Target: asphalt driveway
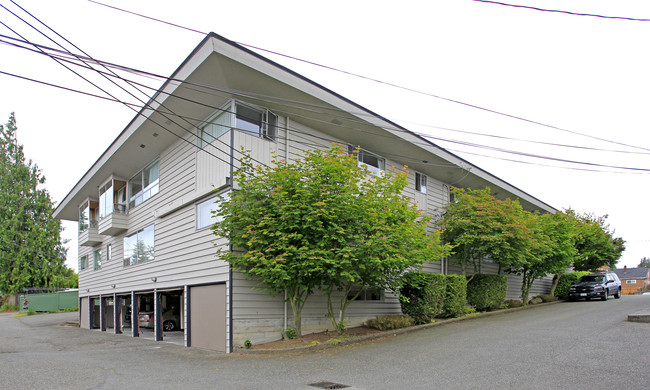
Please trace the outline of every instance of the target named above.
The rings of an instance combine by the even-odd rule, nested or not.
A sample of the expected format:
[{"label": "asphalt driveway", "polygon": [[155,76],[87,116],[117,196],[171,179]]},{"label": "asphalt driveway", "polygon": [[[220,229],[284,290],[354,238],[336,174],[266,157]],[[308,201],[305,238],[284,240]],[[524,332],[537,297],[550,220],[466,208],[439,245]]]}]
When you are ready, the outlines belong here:
[{"label": "asphalt driveway", "polygon": [[610,388],[627,389],[647,389],[650,382],[650,325],[625,321],[627,314],[650,308],[650,296],[625,296],[619,300],[561,303],[500,315],[460,322],[403,335],[327,350],[264,356],[232,354],[228,355],[104,332],[86,330],[64,325],[69,320],[76,319],[77,313],[47,314],[20,318],[0,313],[0,388],[17,389],[315,389],[308,384],[323,381],[345,384],[357,389],[545,389],[551,388],[592,389]]}]

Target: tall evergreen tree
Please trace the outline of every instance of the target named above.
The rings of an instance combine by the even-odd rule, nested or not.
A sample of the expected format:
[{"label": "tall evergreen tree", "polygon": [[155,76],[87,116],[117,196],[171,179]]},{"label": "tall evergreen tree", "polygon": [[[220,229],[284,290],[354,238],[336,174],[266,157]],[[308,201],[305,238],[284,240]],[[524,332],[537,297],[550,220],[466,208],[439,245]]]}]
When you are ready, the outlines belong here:
[{"label": "tall evergreen tree", "polygon": [[61,228],[60,221],[52,217],[53,203],[48,192],[42,187],[45,182],[45,178],[35,163],[30,160],[26,162],[22,146],[16,141],[16,119],[12,112],[6,125],[0,125],[0,291],[4,294],[13,294],[27,287],[50,287],[56,285],[68,285],[62,282],[62,278],[74,280],[74,276],[65,265],[66,252],[60,237]]}]

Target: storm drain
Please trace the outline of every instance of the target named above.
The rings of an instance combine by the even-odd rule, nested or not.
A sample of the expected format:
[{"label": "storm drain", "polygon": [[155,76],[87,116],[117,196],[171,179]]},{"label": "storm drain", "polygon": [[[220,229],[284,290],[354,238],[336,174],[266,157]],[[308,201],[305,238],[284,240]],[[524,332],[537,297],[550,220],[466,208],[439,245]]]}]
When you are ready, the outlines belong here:
[{"label": "storm drain", "polygon": [[350,387],[350,386],[343,384],[334,383],[334,382],[333,382],[324,381],[320,382],[309,384],[309,386],[316,387],[324,389],[341,389]]}]

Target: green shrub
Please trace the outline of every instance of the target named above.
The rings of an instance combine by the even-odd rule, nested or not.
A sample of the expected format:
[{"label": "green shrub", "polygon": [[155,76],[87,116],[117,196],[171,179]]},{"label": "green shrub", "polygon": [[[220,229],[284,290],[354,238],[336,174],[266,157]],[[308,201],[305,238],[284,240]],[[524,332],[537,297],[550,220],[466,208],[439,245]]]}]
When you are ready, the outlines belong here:
[{"label": "green shrub", "polygon": [[446,290],[446,279],[445,275],[419,272],[409,272],[403,278],[403,284],[399,292],[400,300],[403,314],[408,314],[416,324],[420,324],[429,323],[443,312],[443,306]]},{"label": "green shrub", "polygon": [[405,314],[399,315],[393,315],[379,316],[375,319],[371,319],[366,322],[366,326],[374,329],[383,330],[381,331],[388,330],[397,329],[410,326],[414,324],[413,319],[409,315]]},{"label": "green shrub", "polygon": [[250,349],[252,346],[252,342],[248,339],[246,340],[245,340],[243,345],[245,349]]},{"label": "green shrub", "polygon": [[14,305],[9,305],[11,304],[4,303],[0,308],[0,312],[14,311],[18,311],[19,310],[18,306]]},{"label": "green shrub", "polygon": [[457,317],[464,314],[464,310],[467,296],[467,279],[461,275],[452,274],[450,275],[446,275],[446,291],[443,306],[443,315],[446,317]]},{"label": "green shrub", "polygon": [[294,339],[296,336],[296,332],[295,328],[289,328],[285,329],[286,338],[290,339]]},{"label": "green shrub", "polygon": [[26,314],[26,315],[31,316],[31,315],[35,315],[36,313],[33,309],[29,309]]},{"label": "green shrub", "polygon": [[561,299],[568,299],[569,295],[569,289],[571,285],[577,281],[580,277],[589,273],[585,271],[581,271],[577,272],[566,273],[561,275],[556,288],[555,292],[555,296]]},{"label": "green shrub", "polygon": [[467,292],[467,301],[479,311],[493,310],[499,308],[505,301],[507,290],[507,275],[477,274],[470,279],[468,277]]},{"label": "green shrub", "polygon": [[544,302],[544,303],[556,301],[558,298],[550,294],[541,294],[536,297],[539,298]]},{"label": "green shrub", "polygon": [[507,300],[506,303],[507,307],[510,308],[514,308],[523,306],[523,302],[519,300]]},{"label": "green shrub", "polygon": [[542,299],[538,297],[534,297],[528,301],[528,304],[533,305],[543,303],[543,301]]}]

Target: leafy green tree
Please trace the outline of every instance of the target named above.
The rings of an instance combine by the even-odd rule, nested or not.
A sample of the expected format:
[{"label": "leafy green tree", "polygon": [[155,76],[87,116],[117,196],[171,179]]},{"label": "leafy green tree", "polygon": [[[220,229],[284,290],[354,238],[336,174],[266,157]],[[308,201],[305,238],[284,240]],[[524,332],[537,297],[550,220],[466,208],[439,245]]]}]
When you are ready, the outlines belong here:
[{"label": "leafy green tree", "polygon": [[605,266],[612,268],[616,268],[616,264],[625,249],[625,240],[619,237],[613,237],[614,233],[606,222],[607,215],[599,217],[589,214],[578,214],[571,210],[567,210],[567,213],[575,218],[577,230],[576,247],[577,253],[572,265],[576,271],[593,271]]},{"label": "leafy green tree", "polygon": [[650,268],[650,259],[649,259],[645,257],[643,258],[642,258],[638,266],[636,267],[643,267]]},{"label": "leafy green tree", "polygon": [[481,261],[488,255],[498,262],[500,266],[509,267],[520,261],[527,249],[528,241],[523,216],[524,211],[518,201],[497,199],[491,195],[489,188],[478,190],[453,188],[454,201],[445,206],[445,214],[437,224],[443,229],[442,237],[443,241],[454,246],[454,257],[461,267],[462,275],[467,275],[467,269],[472,268],[472,275],[481,273]]},{"label": "leafy green tree", "polygon": [[559,211],[554,214],[544,214],[540,216],[544,230],[550,239],[549,243],[550,249],[548,256],[544,262],[546,272],[554,275],[550,294],[554,295],[560,278],[572,264],[577,254],[576,244],[577,232],[574,218],[570,215],[564,212]]},{"label": "leafy green tree", "polygon": [[[427,219],[421,217],[413,205],[399,194],[405,183],[405,175],[388,173],[383,176],[371,177],[345,149],[336,146],[326,151],[308,151],[304,159],[293,164],[276,158],[271,167],[253,165],[249,157],[244,158],[240,167],[234,174],[237,190],[223,198],[213,230],[216,235],[228,238],[235,250],[221,253],[224,259],[250,277],[261,281],[272,295],[286,294],[293,311],[296,333],[301,336],[302,309],[308,297],[316,290],[323,289],[328,297],[328,311],[336,328],[340,329],[346,308],[365,288],[393,286],[405,270],[444,255],[444,250],[438,247],[437,234],[426,235]],[[335,317],[332,299],[333,291],[340,291],[343,297],[340,303],[339,315]],[[356,294],[349,294],[354,288],[360,288]]]},{"label": "leafy green tree", "polygon": [[12,113],[6,126],[0,125],[0,205],[0,279],[0,292],[13,294],[27,287],[51,287],[59,282],[60,277],[65,278],[71,272],[65,266],[66,251],[63,246],[60,237],[61,228],[60,221],[52,217],[53,204],[47,191],[41,187],[46,182],[36,164],[25,159],[22,145],[17,142],[16,135],[17,130],[15,117]]}]

